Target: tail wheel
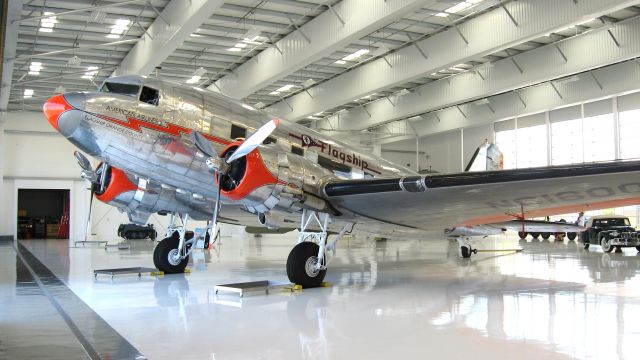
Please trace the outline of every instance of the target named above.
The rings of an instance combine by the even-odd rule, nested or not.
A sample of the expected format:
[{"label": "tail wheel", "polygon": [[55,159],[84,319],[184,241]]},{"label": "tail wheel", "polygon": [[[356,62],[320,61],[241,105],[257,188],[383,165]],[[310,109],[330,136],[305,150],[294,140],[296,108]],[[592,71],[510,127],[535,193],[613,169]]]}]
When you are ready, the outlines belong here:
[{"label": "tail wheel", "polygon": [[525,239],[527,236],[528,235],[527,232],[520,231],[519,230],[518,235],[520,239]]},{"label": "tail wheel", "polygon": [[567,238],[572,241],[576,239],[577,235],[578,234],[574,232],[571,232],[567,233]]},{"label": "tail wheel", "polygon": [[605,234],[600,234],[599,239],[600,237],[600,244],[604,252],[609,252],[613,251],[614,247],[614,246],[611,245],[607,235]]},{"label": "tail wheel", "polygon": [[304,288],[318,287],[321,285],[326,273],[326,270],[317,270],[316,266],[318,259],[319,246],[315,243],[311,242],[303,242],[296,245],[291,251],[288,257],[286,266],[288,278],[292,283],[300,285]]},{"label": "tail wheel", "polygon": [[171,237],[166,238],[159,242],[156,247],[153,255],[154,265],[161,271],[167,274],[183,273],[188,263],[189,257],[179,260],[178,253],[179,238],[175,232]]}]

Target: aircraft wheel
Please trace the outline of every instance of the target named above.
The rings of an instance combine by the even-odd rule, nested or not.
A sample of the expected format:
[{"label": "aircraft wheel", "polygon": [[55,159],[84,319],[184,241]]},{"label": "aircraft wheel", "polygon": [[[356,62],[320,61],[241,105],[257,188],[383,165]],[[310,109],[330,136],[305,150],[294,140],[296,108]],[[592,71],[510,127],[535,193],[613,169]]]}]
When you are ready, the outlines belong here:
[{"label": "aircraft wheel", "polygon": [[584,250],[588,250],[590,246],[590,243],[584,243]]},{"label": "aircraft wheel", "polygon": [[640,245],[635,247],[638,252],[640,252]]},{"label": "aircraft wheel", "polygon": [[469,245],[463,245],[465,246],[461,246],[461,256],[464,258],[470,258],[473,251]]},{"label": "aircraft wheel", "polygon": [[518,235],[520,239],[524,239],[526,238],[528,234],[527,232],[519,231],[518,230]]},{"label": "aircraft wheel", "polygon": [[178,251],[179,239],[175,232],[172,237],[166,238],[159,242],[155,248],[153,257],[155,266],[161,271],[167,274],[183,273],[188,263],[189,257],[187,257],[181,260],[176,260],[175,257]]},{"label": "aircraft wheel", "polygon": [[540,235],[540,233],[531,233],[531,236],[535,239],[537,239]]},{"label": "aircraft wheel", "polygon": [[287,274],[290,281],[295,284],[300,285],[305,288],[319,287],[324,279],[327,270],[318,270],[314,268],[318,260],[317,256],[318,256],[319,247],[316,243],[310,242],[302,242],[293,247],[288,257],[286,266],[287,270]]},{"label": "aircraft wheel", "polygon": [[541,235],[544,240],[548,240],[550,238],[551,234],[551,233],[544,232],[544,233],[541,234]]},{"label": "aircraft wheel", "polygon": [[567,233],[567,238],[572,241],[576,239],[577,235],[578,234],[574,232],[571,232]]},{"label": "aircraft wheel", "polygon": [[600,234],[599,236],[600,240],[600,244],[602,248],[603,251],[609,253],[613,251],[614,247],[614,246],[611,245],[608,238],[605,234]]}]

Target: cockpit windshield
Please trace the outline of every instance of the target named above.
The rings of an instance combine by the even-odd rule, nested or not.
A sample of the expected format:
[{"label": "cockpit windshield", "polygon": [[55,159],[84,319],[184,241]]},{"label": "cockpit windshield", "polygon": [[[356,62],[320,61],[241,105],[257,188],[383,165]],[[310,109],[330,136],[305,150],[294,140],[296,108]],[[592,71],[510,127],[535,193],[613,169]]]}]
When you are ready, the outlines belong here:
[{"label": "cockpit windshield", "polygon": [[139,85],[111,82],[105,82],[99,91],[103,92],[114,93],[128,96],[137,97],[140,89]]}]

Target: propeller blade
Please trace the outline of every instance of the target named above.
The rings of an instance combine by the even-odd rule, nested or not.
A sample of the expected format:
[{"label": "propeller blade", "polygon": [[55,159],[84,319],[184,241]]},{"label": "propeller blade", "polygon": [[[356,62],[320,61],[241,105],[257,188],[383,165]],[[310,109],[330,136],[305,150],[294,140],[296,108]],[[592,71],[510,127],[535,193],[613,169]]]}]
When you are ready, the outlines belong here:
[{"label": "propeller blade", "polygon": [[242,143],[237,149],[226,161],[229,164],[237,159],[247,155],[260,145],[277,127],[279,124],[279,118],[275,118],[270,121],[262,126],[253,134]]},{"label": "propeller blade", "polygon": [[90,199],[88,215],[87,220],[87,225],[86,225],[84,241],[88,241],[91,229],[91,222],[92,204],[94,196],[95,191],[94,190],[94,186],[95,185],[91,184]]},{"label": "propeller blade", "polygon": [[76,158],[77,162],[82,169],[88,171],[93,171],[90,161],[81,153],[78,151],[74,151],[74,157]]},{"label": "propeller blade", "polygon": [[198,150],[204,154],[209,157],[219,157],[217,152],[211,144],[211,142],[205,138],[203,134],[199,132],[194,130],[191,134],[191,139],[195,145]]},{"label": "propeller blade", "polygon": [[221,193],[221,191],[222,171],[218,170],[218,188],[217,192],[215,205],[214,205],[212,222],[211,226],[210,243],[213,242],[216,236],[217,222],[218,215],[221,207],[220,201]]}]

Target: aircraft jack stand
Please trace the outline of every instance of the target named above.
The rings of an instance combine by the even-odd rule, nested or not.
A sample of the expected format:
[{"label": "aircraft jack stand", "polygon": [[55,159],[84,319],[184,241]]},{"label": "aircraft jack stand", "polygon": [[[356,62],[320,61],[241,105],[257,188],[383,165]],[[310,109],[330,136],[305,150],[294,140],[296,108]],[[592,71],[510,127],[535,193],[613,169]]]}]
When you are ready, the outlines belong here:
[{"label": "aircraft jack stand", "polygon": [[140,267],[133,267],[129,268],[120,268],[106,269],[94,270],[94,277],[96,280],[98,275],[110,275],[112,280],[115,275],[136,274],[138,275],[138,278],[140,278],[142,273],[148,273],[153,276],[154,275],[163,275],[164,273],[154,268]]},{"label": "aircraft jack stand", "polygon": [[473,253],[476,254],[479,252],[521,252],[524,250],[522,249],[484,249],[480,250],[476,249],[472,249]]},{"label": "aircraft jack stand", "polygon": [[216,295],[220,292],[228,292],[237,294],[243,298],[245,294],[259,292],[264,292],[265,294],[269,294],[270,290],[279,289],[290,290],[294,290],[297,285],[294,285],[290,283],[283,283],[266,280],[258,281],[235,283],[216,285],[214,288]]}]

